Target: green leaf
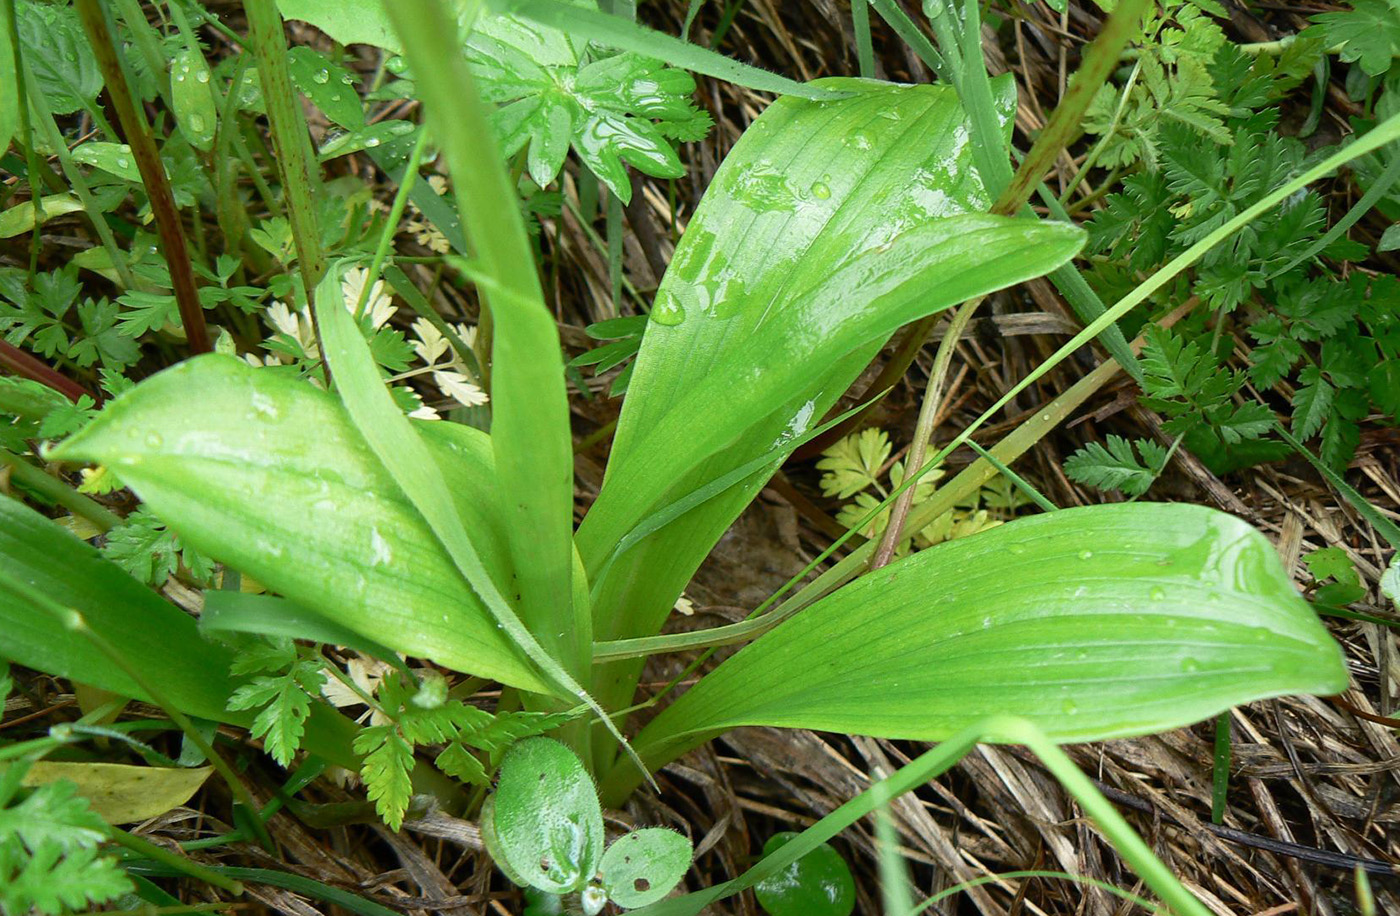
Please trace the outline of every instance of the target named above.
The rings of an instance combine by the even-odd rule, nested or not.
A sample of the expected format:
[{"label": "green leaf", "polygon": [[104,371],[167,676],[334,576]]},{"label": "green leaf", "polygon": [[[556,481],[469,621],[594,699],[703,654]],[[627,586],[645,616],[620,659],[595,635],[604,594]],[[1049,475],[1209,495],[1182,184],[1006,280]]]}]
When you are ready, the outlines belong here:
[{"label": "green leaf", "polygon": [[92,104],[103,87],[102,77],[84,34],[78,15],[71,6],[30,0],[16,0],[15,10],[22,56],[37,84],[30,89],[42,93],[53,115],[70,114]]},{"label": "green leaf", "polygon": [[824,471],[821,481],[823,495],[836,497],[843,500],[879,481],[883,466],[892,451],[888,436],[882,429],[868,428],[841,439],[823,452],[823,459],[817,463],[817,468]]},{"label": "green leaf", "polygon": [[1246,524],[1222,513],[1190,505],[1131,503],[1065,510],[1021,519],[971,537],[945,543],[858,579],[765,634],[706,676],[644,729],[634,744],[647,762],[657,766],[712,734],[741,725],[796,727],[937,742],[990,714],[1024,716],[1058,742],[1088,741],[1157,732],[1199,721],[1237,704],[1292,693],[1334,694],[1348,683],[1342,654],[1289,581],[1268,541]]},{"label": "green leaf", "polygon": [[218,124],[217,109],[210,80],[210,71],[202,53],[196,47],[179,51],[171,61],[171,103],[180,131],[193,147],[206,152],[211,150]]},{"label": "green leaf", "polygon": [[393,650],[361,635],[329,618],[282,598],[223,590],[207,590],[200,619],[200,627],[202,631],[251,633],[264,636],[306,640],[352,649],[393,664],[401,664]]},{"label": "green leaf", "polygon": [[43,846],[31,856],[25,856],[13,845],[0,844],[0,909],[15,916],[35,911],[45,914],[59,914],[106,902],[130,892],[133,887],[131,879],[115,858],[100,854],[94,847],[64,853],[52,846]]},{"label": "green leaf", "polygon": [[598,867],[598,878],[609,899],[624,909],[638,908],[664,898],[683,878],[691,863],[692,845],[688,838],[672,830],[664,828],[644,828],[619,837],[605,852]]},{"label": "green leaf", "polygon": [[1370,76],[1381,76],[1388,71],[1395,56],[1400,54],[1400,4],[1392,0],[1351,0],[1352,9],[1318,15],[1311,19],[1321,27],[1328,46],[1341,44],[1340,59],[1345,62],[1359,61],[1361,68]]},{"label": "green leaf", "polygon": [[348,130],[357,130],[365,126],[364,110],[354,84],[355,80],[353,72],[309,47],[297,46],[290,49],[288,59],[288,69],[290,77],[297,90],[311,100],[331,121]]},{"label": "green leaf", "polygon": [[578,890],[596,871],[603,852],[604,836],[602,816],[594,784],[573,752],[559,742],[546,738],[531,738],[512,747],[501,763],[499,781],[493,797],[492,823],[500,854],[509,870],[524,878],[529,885],[551,893],[562,894]]},{"label": "green leaf", "polygon": [[[8,149],[11,140],[21,127],[21,100],[17,90],[0,93],[0,155]],[[7,23],[0,31],[0,85],[18,87],[18,82],[15,67],[16,61]]]},{"label": "green leaf", "polygon": [[[777,874],[764,879],[755,886],[755,894],[762,908],[772,916],[849,916],[855,906],[855,884],[848,865],[838,852],[828,844],[823,843],[794,862]],[[775,834],[764,844],[763,857],[767,856],[799,835],[788,831]]]},{"label": "green leaf", "polygon": [[678,134],[697,139],[692,123],[709,123],[688,99],[695,87],[690,74],[630,52],[596,58],[585,40],[575,39],[566,31],[504,14],[485,13],[478,18],[467,43],[467,55],[487,101],[507,103],[492,116],[504,156],[526,147],[529,172],[535,183],[544,188],[556,178],[571,145],[587,167],[625,203],[632,194],[624,162],[657,177],[678,178],[685,172],[667,137]]},{"label": "green leaf", "polygon": [[387,825],[396,832],[400,827],[410,799],[412,788],[410,776],[414,761],[412,748],[393,726],[376,726],[363,730],[355,740],[354,747],[356,752],[364,755],[364,761],[360,771],[370,799],[375,802],[376,810]]},{"label": "green leaf", "polygon": [[[1141,496],[1147,491],[1165,466],[1166,450],[1150,440],[1140,439],[1133,442],[1115,435],[1109,435],[1105,445],[1091,443],[1073,453],[1064,463],[1065,472],[1076,482],[1106,490],[1118,490],[1130,496]],[[1142,460],[1134,455],[1134,443]]]},{"label": "green leaf", "polygon": [[383,0],[277,0],[278,9],[284,18],[301,20],[311,23],[341,44],[368,44],[396,52],[402,48],[393,30]]},{"label": "green leaf", "polygon": [[[658,293],[624,406],[602,492],[578,532],[579,548],[594,583],[596,638],[603,640],[654,634],[705,554],[786,456],[783,446],[817,423],[898,326],[944,307],[1043,272],[1065,262],[1081,246],[1082,232],[1069,226],[967,214],[990,205],[972,164],[965,119],[953,91],[943,86],[902,87],[837,79],[820,85],[854,92],[851,97],[819,104],[783,97],[768,108],[730,152],[691,222]],[[618,559],[611,556],[616,545],[650,515],[770,451],[773,463],[673,522]],[[637,662],[616,664],[603,700],[610,707],[629,703]]]},{"label": "green leaf", "polygon": [[1320,430],[1331,409],[1335,389],[1322,375],[1320,370],[1314,366],[1309,366],[1299,373],[1299,386],[1295,391],[1292,401],[1294,412],[1292,427],[1293,433],[1301,439],[1309,439]]},{"label": "green leaf", "polygon": [[438,768],[448,775],[461,781],[477,785],[489,785],[490,779],[482,762],[459,743],[452,743],[437,756],[435,763]]},{"label": "green leaf", "polygon": [[266,751],[283,767],[289,765],[300,747],[305,728],[305,723],[311,712],[313,696],[319,696],[326,679],[319,660],[297,659],[285,674],[255,678],[250,684],[239,687],[230,698],[228,708],[233,711],[260,709],[250,728],[253,738],[263,738]]},{"label": "green leaf", "polygon": [[[233,357],[209,355],[189,360],[148,379],[104,409],[98,419],[52,452],[63,460],[85,459],[113,467],[159,517],[197,550],[247,574],[278,593],[374,641],[401,652],[532,690],[542,689],[538,679],[497,626],[432,533],[331,395],[278,373],[255,369]],[[487,567],[508,579],[509,564],[497,518],[495,479],[487,436],[468,427],[439,422],[416,425],[431,459],[451,483],[448,503],[461,512]]]},{"label": "green leaf", "polygon": [[94,167],[110,174],[129,181],[142,182],[139,168],[135,163],[129,145],[102,141],[90,141],[75,148],[71,154],[74,161]]}]

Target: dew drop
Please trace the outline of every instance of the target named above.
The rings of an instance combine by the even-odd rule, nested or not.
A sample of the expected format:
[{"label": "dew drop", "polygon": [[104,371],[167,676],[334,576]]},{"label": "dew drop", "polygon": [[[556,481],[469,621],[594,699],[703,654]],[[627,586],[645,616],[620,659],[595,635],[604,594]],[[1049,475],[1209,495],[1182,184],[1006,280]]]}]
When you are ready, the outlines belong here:
[{"label": "dew drop", "polygon": [[116,160],[116,164],[119,168],[124,170],[129,168],[131,164],[129,160],[123,157]]},{"label": "dew drop", "polygon": [[674,298],[668,296],[655,303],[651,313],[651,321],[663,326],[673,326],[681,324],[685,319],[685,310]]},{"label": "dew drop", "polygon": [[191,131],[197,134],[202,133],[205,129],[206,124],[203,116],[193,112],[189,117],[189,124]]},{"label": "dew drop", "polygon": [[1088,550],[1081,550],[1078,554],[1079,559],[1086,560],[1090,559],[1093,555],[1092,551]]},{"label": "dew drop", "polygon": [[208,83],[210,78],[209,71],[202,69],[197,71],[195,75],[196,80],[201,83]]},{"label": "dew drop", "polygon": [[329,82],[330,75],[327,69],[323,68],[313,75],[313,79],[316,83],[325,84]]},{"label": "dew drop", "polygon": [[1166,593],[1164,589],[1159,586],[1151,589],[1148,596],[1154,601],[1160,601],[1165,599]]},{"label": "dew drop", "polygon": [[1065,699],[1062,703],[1060,708],[1063,714],[1068,715],[1075,715],[1079,712],[1079,708],[1076,702],[1071,699]]},{"label": "dew drop", "polygon": [[831,189],[824,181],[816,181],[811,186],[811,192],[814,197],[824,200],[830,198],[831,194]]},{"label": "dew drop", "polygon": [[1180,665],[1180,669],[1184,672],[1189,673],[1198,671],[1200,668],[1200,663],[1195,659],[1191,657],[1186,657],[1181,660]]},{"label": "dew drop", "polygon": [[1015,555],[1020,555],[1024,554],[1026,549],[1024,545],[1018,544],[1012,544],[1007,549],[1010,554]]},{"label": "dew drop", "polygon": [[378,137],[369,137],[365,142],[365,146],[370,148],[377,147],[381,142]]}]

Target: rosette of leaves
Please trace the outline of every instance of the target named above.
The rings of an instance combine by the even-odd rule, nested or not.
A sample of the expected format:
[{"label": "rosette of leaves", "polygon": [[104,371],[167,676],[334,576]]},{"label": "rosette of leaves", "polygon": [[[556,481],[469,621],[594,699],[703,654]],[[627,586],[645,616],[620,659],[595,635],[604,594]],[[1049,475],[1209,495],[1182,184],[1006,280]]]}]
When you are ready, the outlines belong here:
[{"label": "rosette of leaves", "polygon": [[499,141],[507,157],[526,149],[526,166],[533,181],[543,188],[556,178],[570,149],[624,203],[632,194],[626,164],[654,177],[675,178],[685,173],[671,142],[701,140],[712,124],[710,117],[689,101],[695,87],[689,74],[633,52],[614,53],[576,39],[562,31],[508,15],[481,14],[467,43],[467,56],[485,99],[502,105],[492,117]]}]

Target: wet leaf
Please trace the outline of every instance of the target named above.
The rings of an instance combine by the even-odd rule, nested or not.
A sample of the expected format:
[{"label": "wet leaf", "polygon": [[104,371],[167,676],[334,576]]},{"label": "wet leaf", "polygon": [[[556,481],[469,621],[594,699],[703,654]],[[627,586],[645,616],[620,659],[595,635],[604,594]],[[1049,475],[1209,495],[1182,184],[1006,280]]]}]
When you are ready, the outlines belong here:
[{"label": "wet leaf", "polygon": [[[761,881],[754,887],[759,904],[772,916],[849,916],[855,906],[855,886],[849,867],[837,851],[828,844],[823,843],[775,875]],[[768,856],[797,836],[796,832],[781,832],[771,837],[764,845],[763,856]]]},{"label": "wet leaf", "polygon": [[491,814],[498,864],[504,862],[508,876],[512,874],[524,883],[549,893],[562,894],[578,890],[596,871],[603,852],[604,835],[601,811],[593,782],[574,753],[559,742],[546,738],[531,738],[514,745],[502,761]]},{"label": "wet leaf", "polygon": [[1206,508],[1182,504],[1131,503],[1064,510],[1023,519],[932,548],[858,579],[765,634],[716,669],[648,725],[633,743],[650,765],[659,765],[711,734],[741,725],[793,727],[936,742],[991,715],[1027,718],[1057,742],[1091,741],[1159,732],[1201,721],[1242,702],[1295,693],[1334,694],[1349,682],[1341,652],[1291,583],[1269,542],[1244,521]]},{"label": "wet leaf", "polygon": [[210,71],[202,54],[196,49],[185,49],[176,54],[171,61],[171,100],[174,113],[181,132],[194,148],[208,152],[212,147],[217,127],[217,109],[210,81]]},{"label": "wet leaf", "polygon": [[666,897],[684,876],[691,863],[692,845],[685,836],[665,828],[644,828],[619,837],[603,855],[598,871],[600,882],[608,897],[619,906],[628,909],[644,906]]}]

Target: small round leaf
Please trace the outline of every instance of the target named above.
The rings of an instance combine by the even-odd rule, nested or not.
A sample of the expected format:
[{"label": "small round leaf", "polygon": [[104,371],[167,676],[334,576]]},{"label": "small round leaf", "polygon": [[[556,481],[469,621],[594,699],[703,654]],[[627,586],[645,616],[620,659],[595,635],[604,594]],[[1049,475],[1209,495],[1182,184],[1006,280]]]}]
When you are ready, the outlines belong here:
[{"label": "small round leaf", "polygon": [[507,753],[501,764],[498,786],[493,798],[491,816],[498,861],[509,876],[513,873],[529,885],[554,894],[565,894],[579,889],[595,871],[602,854],[604,839],[602,816],[594,784],[575,754],[561,743],[547,738],[534,738],[517,743]]},{"label": "small round leaf", "polygon": [[688,838],[674,831],[663,828],[645,828],[625,835],[614,842],[604,854],[599,870],[600,881],[609,898],[623,908],[638,908],[663,899],[679,882],[691,864],[692,847]]},{"label": "small round leaf", "polygon": [[[849,868],[838,852],[828,844],[823,843],[778,873],[759,882],[755,889],[759,904],[772,916],[849,916],[855,906],[855,885]],[[769,838],[762,853],[767,856],[800,834],[793,832],[781,832]]]}]

